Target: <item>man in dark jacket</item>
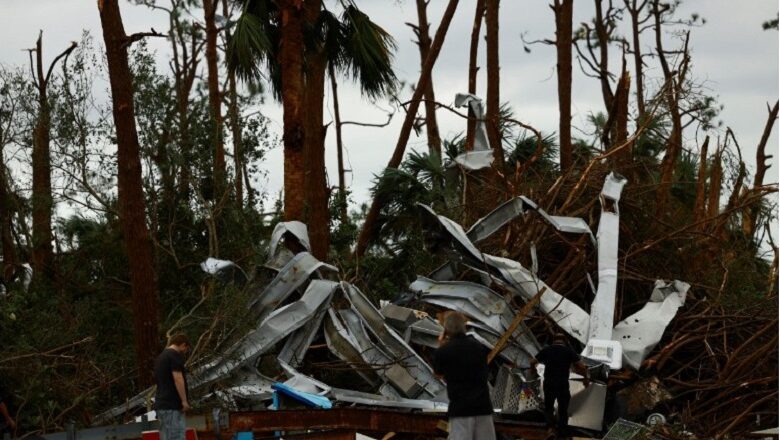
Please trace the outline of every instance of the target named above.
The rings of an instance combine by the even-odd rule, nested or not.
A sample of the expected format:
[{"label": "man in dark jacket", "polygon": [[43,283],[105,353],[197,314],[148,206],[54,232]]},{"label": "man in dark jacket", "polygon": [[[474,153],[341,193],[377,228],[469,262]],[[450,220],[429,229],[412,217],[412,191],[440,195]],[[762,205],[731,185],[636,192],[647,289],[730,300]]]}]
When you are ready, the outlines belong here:
[{"label": "man in dark jacket", "polygon": [[190,409],[188,401],[186,373],[184,356],[190,348],[188,340],[184,334],[178,334],[171,337],[167,347],[158,357],[155,362],[154,373],[157,385],[155,400],[155,409],[160,425],[160,434],[161,440],[185,440],[185,417],[184,413]]},{"label": "man in dark jacket", "polygon": [[569,374],[572,366],[585,376],[583,382],[586,388],[589,384],[588,370],[578,354],[571,349],[566,343],[566,337],[562,334],[556,334],[553,339],[553,344],[542,349],[531,362],[531,368],[535,370],[537,363],[545,364],[543,389],[544,393],[545,415],[549,426],[554,426],[554,402],[558,402],[558,414],[557,429],[560,434],[568,427],[568,408],[571,397],[569,387]]},{"label": "man in dark jacket", "polygon": [[466,335],[466,317],[458,312],[447,312],[444,316],[442,322],[444,329],[439,338],[440,347],[433,353],[433,371],[446,382],[449,401],[448,411],[450,440],[495,440],[495,433],[493,423],[493,410],[488,387],[488,371],[487,358],[489,350],[473,338]]}]

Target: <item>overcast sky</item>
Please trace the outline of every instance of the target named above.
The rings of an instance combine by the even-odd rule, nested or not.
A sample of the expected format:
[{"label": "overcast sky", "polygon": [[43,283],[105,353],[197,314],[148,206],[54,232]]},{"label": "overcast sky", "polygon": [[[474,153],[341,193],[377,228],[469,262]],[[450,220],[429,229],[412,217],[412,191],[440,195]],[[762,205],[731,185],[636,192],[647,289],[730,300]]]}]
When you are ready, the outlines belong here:
[{"label": "overcast sky", "polygon": [[[678,12],[681,18],[696,12],[708,20],[706,24],[691,31],[692,76],[705,84],[725,107],[719,118],[736,133],[751,170],[755,169],[755,149],[766,119],[766,103],[778,100],[778,32],[761,30],[761,22],[776,16],[779,4],[774,0],[687,0]],[[520,34],[526,34],[528,39],[554,38],[554,20],[546,0],[505,0],[501,3],[500,26],[501,100],[510,102],[519,119],[549,133],[557,131],[558,117],[554,47],[536,45],[530,54],[524,52]],[[0,64],[27,64],[27,54],[22,50],[33,46],[39,29],[44,29],[44,58],[46,63],[67,46],[69,41],[79,39],[83,29],[90,30],[97,41],[102,41],[96,0],[0,0],[0,14],[5,24],[0,32]],[[358,202],[366,201],[373,176],[383,168],[392,153],[402,122],[402,114],[398,112],[388,128],[344,127],[344,141],[352,174],[346,177]],[[474,0],[462,0],[455,15],[433,74],[437,100],[451,104],[455,93],[467,90],[468,47],[474,11]],[[356,0],[360,7],[396,39],[395,69],[399,78],[413,83],[419,76],[419,53],[406,22],[416,22],[415,0]],[[361,98],[353,84],[342,81],[339,90],[342,120],[384,123],[389,106],[385,100],[373,103]],[[573,125],[585,129],[587,114],[604,110],[598,82],[581,74],[575,63],[573,87]],[[127,33],[148,31],[151,26],[164,33],[168,28],[165,14],[119,0]],[[275,195],[282,187],[282,150],[278,147],[268,158],[263,167],[270,172],[260,189]],[[440,110],[438,114],[442,138],[450,138],[465,129],[464,120]],[[331,185],[337,184],[335,136],[331,130],[327,137],[327,164]],[[574,24],[590,20],[594,14],[592,1],[576,0],[574,10]],[[281,133],[281,106],[268,99],[260,110],[270,118],[275,131]],[[433,34],[446,4],[446,0],[430,0],[429,12]],[[151,39],[150,46],[157,49],[161,66],[167,68],[168,45],[163,39]],[[425,134],[411,137],[407,150],[425,150]],[[647,76],[661,77],[660,68],[655,60],[648,59]],[[769,171],[767,181],[778,182],[778,168],[775,164]],[[485,96],[484,67],[478,82],[478,95]],[[651,51],[652,35],[643,35],[643,51]],[[778,137],[776,128],[770,141],[772,151],[777,151]],[[619,51],[615,47],[610,58],[618,71]],[[330,118],[332,103],[328,89],[326,121]],[[484,39],[480,48],[480,65],[485,66]],[[695,147],[694,133],[688,133],[689,146]],[[669,37],[668,47],[678,44]],[[400,99],[411,96],[407,89]]]}]

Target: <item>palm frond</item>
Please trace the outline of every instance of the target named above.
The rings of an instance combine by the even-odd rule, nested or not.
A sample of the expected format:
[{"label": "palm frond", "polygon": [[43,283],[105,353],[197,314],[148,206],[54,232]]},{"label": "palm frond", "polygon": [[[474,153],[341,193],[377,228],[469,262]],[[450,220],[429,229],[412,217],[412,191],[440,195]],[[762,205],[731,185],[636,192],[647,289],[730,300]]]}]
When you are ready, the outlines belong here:
[{"label": "palm frond", "polygon": [[238,77],[245,81],[253,81],[262,76],[261,66],[268,59],[273,47],[266,32],[266,27],[260,17],[249,11],[244,11],[236,22],[231,40],[228,43],[227,55],[229,68],[234,69]]},{"label": "palm frond", "polygon": [[376,98],[390,91],[395,85],[397,80],[392,67],[393,51],[397,48],[391,35],[373,21],[353,4],[349,4],[342,15],[344,58],[338,67],[346,70],[351,78],[359,84],[363,94],[371,98]]}]

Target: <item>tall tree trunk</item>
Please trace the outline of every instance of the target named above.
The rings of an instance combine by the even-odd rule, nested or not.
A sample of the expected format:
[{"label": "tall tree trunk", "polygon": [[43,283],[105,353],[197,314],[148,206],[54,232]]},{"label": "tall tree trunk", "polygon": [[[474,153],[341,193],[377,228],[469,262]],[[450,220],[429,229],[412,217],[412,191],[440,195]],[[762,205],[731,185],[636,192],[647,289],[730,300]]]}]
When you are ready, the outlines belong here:
[{"label": "tall tree trunk", "polygon": [[572,26],[573,0],[555,0],[553,9],[555,14],[556,30],[557,68],[559,110],[560,164],[562,173],[566,172],[573,164],[571,134],[571,99],[572,77]]},{"label": "tall tree trunk", "polygon": [[630,0],[625,0],[626,7],[631,17],[631,26],[633,42],[633,50],[635,69],[636,94],[638,113],[638,121],[643,121],[645,113],[645,107],[643,87],[643,67],[642,54],[640,42],[640,20],[639,15],[648,0],[643,0],[639,6],[636,0]]},{"label": "tall tree trunk", "polygon": [[[233,154],[234,158],[235,178],[235,199],[238,208],[243,208],[243,144],[241,126],[239,115],[239,108],[237,88],[235,71],[231,70],[228,73],[229,109],[229,117],[231,122],[232,138],[234,150]],[[225,18],[229,17],[228,1],[223,0],[223,14]],[[226,29],[226,36],[227,41],[231,41],[231,34],[229,29]]]},{"label": "tall tree trunk", "polygon": [[[469,59],[468,88],[468,93],[476,96],[477,88],[477,76],[479,67],[477,66],[479,39],[483,19],[485,12],[485,0],[477,0],[475,13],[470,42]],[[467,130],[465,147],[466,151],[471,151],[474,147],[476,127],[476,121],[470,119],[467,123]],[[469,117],[475,117],[469,107]]]},{"label": "tall tree trunk", "polygon": [[281,16],[281,38],[279,59],[282,83],[284,165],[284,220],[304,220],[305,192],[305,161],[304,150],[305,132],[303,120],[304,79],[303,72],[304,45],[303,30],[304,21],[303,10],[303,0],[276,0]]},{"label": "tall tree trunk", "polygon": [[219,77],[217,47],[217,37],[218,31],[216,27],[215,16],[219,0],[204,0],[204,18],[206,30],[206,44],[205,55],[207,63],[209,100],[212,129],[212,137],[214,145],[214,175],[215,200],[219,200],[226,188],[225,179],[225,157],[222,127],[221,100],[219,86]]},{"label": "tall tree trunk", "polygon": [[[397,168],[402,161],[415,118],[426,86],[430,79],[431,72],[443,44],[448,29],[458,4],[458,0],[450,0],[435,34],[431,49],[421,71],[417,86],[411,100],[392,156],[386,168]],[[363,256],[375,233],[376,224],[385,201],[377,197],[374,197],[360,233],[354,254],[357,258]]]},{"label": "tall tree trunk", "polygon": [[[327,61],[327,55],[322,47],[309,47],[306,53],[306,86],[304,92],[304,131],[306,135],[304,141],[304,153],[307,165],[305,180],[306,203],[305,218],[308,228],[313,255],[322,262],[327,259],[330,241],[330,216],[328,206],[329,193],[325,165],[325,128],[323,124],[323,111]],[[305,18],[308,26],[315,26],[321,10],[321,0],[305,0]]]},{"label": "tall tree trunk", "polygon": [[343,152],[342,130],[339,103],[338,100],[337,81],[333,66],[329,63],[328,67],[331,84],[334,108],[334,112],[337,154],[338,179],[339,191],[339,203],[340,221],[344,224],[348,222],[347,195],[346,188]]},{"label": "tall tree trunk", "polygon": [[117,0],[99,0],[98,4],[106,49],[113,108],[113,115],[118,145],[117,164],[119,215],[127,254],[133,302],[134,340],[140,383],[144,387],[153,384],[152,368],[159,344],[158,313],[158,296],[151,239],[145,221],[145,207],[139,146],[136,128],[131,73],[128,62],[127,47],[131,40],[125,33]]},{"label": "tall tree trunk", "polygon": [[610,86],[609,79],[608,48],[609,38],[606,24],[604,20],[602,5],[602,0],[595,0],[596,18],[594,23],[600,55],[599,62],[599,74],[601,83],[603,99],[607,110],[612,108],[614,96]]},{"label": "tall tree trunk", "polygon": [[486,125],[488,139],[494,152],[495,163],[499,169],[503,168],[504,160],[503,148],[501,144],[500,121],[500,90],[499,83],[500,79],[499,64],[499,0],[486,0],[486,14],[485,18],[486,30],[487,67]]},{"label": "tall tree trunk", "polygon": [[51,186],[50,141],[50,111],[47,94],[47,78],[44,74],[42,55],[42,31],[36,43],[36,65],[38,100],[38,113],[33,135],[32,165],[33,171],[32,200],[32,264],[36,274],[41,274],[47,279],[52,279],[54,274],[52,236],[52,225],[51,221],[53,205]]},{"label": "tall tree trunk", "polygon": [[[424,93],[426,117],[426,131],[428,142],[429,151],[431,154],[436,153],[441,160],[441,140],[436,115],[436,110],[435,97],[432,77]],[[420,62],[422,68],[430,50],[431,42],[429,34],[429,24],[427,18],[427,0],[416,0],[418,19],[418,45],[420,53]]]}]

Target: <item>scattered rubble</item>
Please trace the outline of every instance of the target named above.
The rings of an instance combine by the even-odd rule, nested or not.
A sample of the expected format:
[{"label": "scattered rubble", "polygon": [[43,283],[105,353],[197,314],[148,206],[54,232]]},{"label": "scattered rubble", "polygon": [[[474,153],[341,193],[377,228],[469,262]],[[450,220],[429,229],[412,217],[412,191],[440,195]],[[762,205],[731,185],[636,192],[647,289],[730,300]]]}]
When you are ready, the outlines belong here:
[{"label": "scattered rubble", "polygon": [[[217,398],[228,408],[240,409],[243,401],[278,409],[283,399],[322,409],[345,404],[445,412],[447,401],[445,386],[434,374],[424,355],[437,346],[441,326],[429,313],[389,302],[377,308],[356,286],[345,281],[331,281],[339,270],[312,257],[305,225],[299,222],[279,222],[272,234],[268,267],[277,274],[247,305],[257,325],[225,351],[192,371],[190,383],[193,395],[202,399]],[[516,304],[531,300],[541,289],[538,308],[563,330],[584,345],[583,356],[594,369],[619,370],[623,364],[636,369],[657,344],[664,330],[684,301],[688,285],[679,281],[657,281],[650,302],[640,311],[613,326],[617,270],[618,202],[625,179],[613,173],[608,175],[601,194],[602,217],[595,237],[583,219],[550,215],[526,197],[518,197],[503,204],[465,231],[458,223],[436,213],[429,206],[419,205],[423,224],[442,245],[453,249],[451,261],[427,277],[421,276],[409,286],[407,297],[434,310],[457,310],[470,317],[469,333],[491,350],[509,328],[518,312]],[[532,210],[560,232],[588,236],[598,247],[598,287],[590,313],[550,288],[531,270],[511,259],[482,253],[474,244],[486,239],[508,223]],[[542,345],[521,321],[501,350],[491,385],[495,407],[504,413],[517,414],[540,409],[541,380],[526,367]],[[321,335],[331,353],[353,372],[363,389],[373,389],[374,393],[334,388],[316,379],[317,370],[305,375],[297,370],[312,343]],[[603,428],[607,383],[596,383],[585,389],[573,374],[570,424],[599,432]],[[254,283],[237,275],[246,273],[231,262],[209,259],[201,265],[205,272],[220,279]],[[257,365],[261,358],[267,360],[270,352],[288,380],[281,382],[263,375]],[[107,420],[143,406],[148,391],[97,418]],[[454,281],[454,274],[463,270],[475,272],[484,283]],[[504,294],[490,288],[495,284]]]}]

